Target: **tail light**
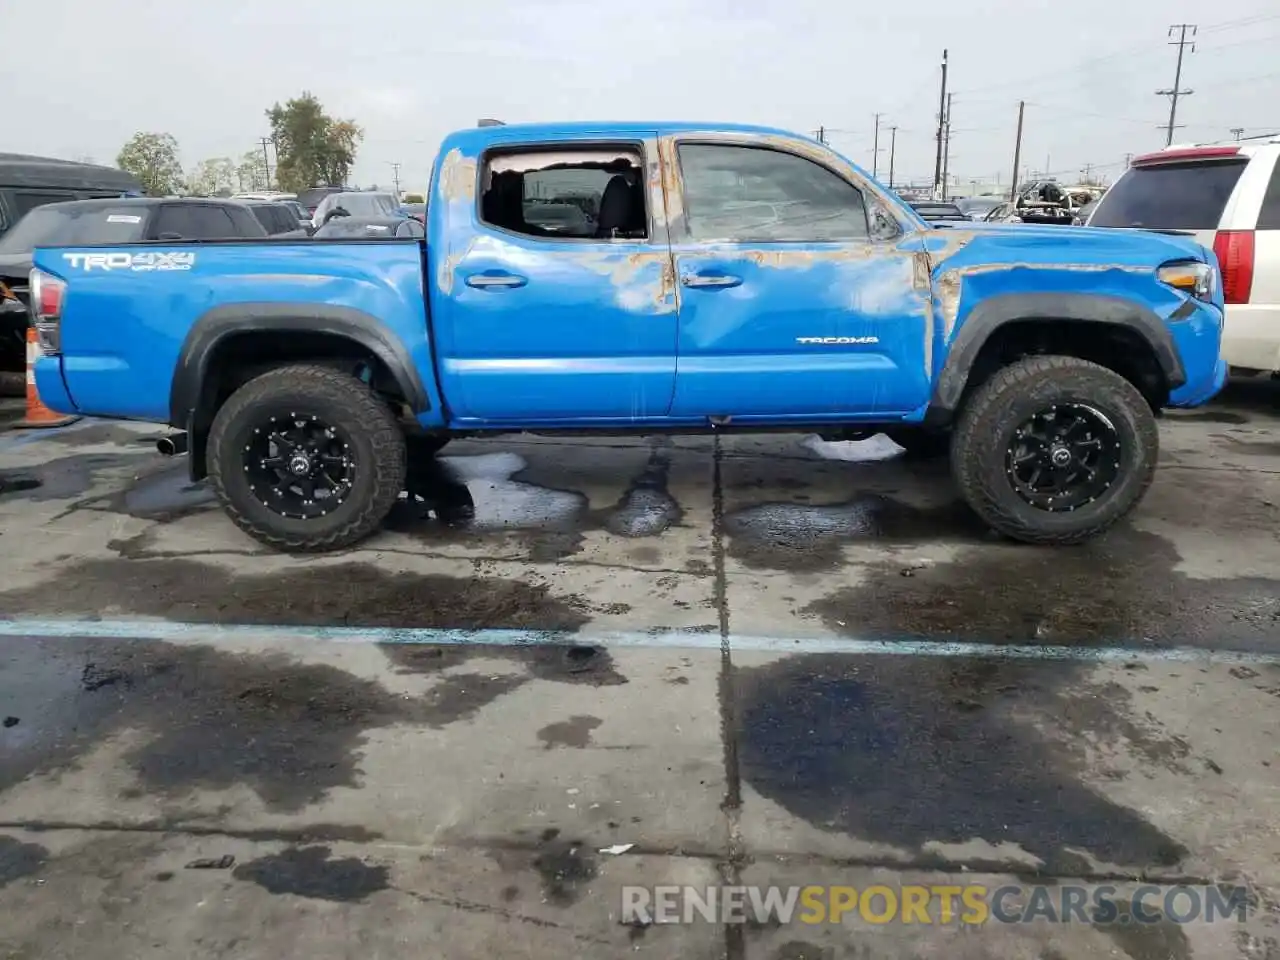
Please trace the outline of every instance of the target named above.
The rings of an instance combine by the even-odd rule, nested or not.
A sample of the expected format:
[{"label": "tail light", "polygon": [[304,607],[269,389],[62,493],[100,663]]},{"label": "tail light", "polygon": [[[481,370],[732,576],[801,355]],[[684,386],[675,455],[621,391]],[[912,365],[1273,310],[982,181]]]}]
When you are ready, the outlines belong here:
[{"label": "tail light", "polygon": [[55,355],[60,353],[60,324],[66,292],[66,282],[37,268],[31,271],[29,281],[30,307],[40,349],[44,355]]},{"label": "tail light", "polygon": [[1220,231],[1215,236],[1214,251],[1219,261],[1222,273],[1224,298],[1227,304],[1247,304],[1250,298],[1254,267],[1254,231]]}]

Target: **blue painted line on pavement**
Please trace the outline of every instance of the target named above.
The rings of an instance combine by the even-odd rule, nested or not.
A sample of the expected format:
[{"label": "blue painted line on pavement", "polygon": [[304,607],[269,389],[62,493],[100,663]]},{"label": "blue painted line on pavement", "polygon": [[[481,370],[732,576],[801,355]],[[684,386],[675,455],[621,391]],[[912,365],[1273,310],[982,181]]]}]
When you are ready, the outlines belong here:
[{"label": "blue painted line on pavement", "polygon": [[[255,639],[315,641],[351,644],[477,645],[519,647],[546,645],[594,645],[623,648],[658,648],[720,651],[722,643],[720,634],[677,630],[646,632],[581,632],[504,629],[461,629],[214,624],[142,620],[5,619],[0,620],[0,637],[148,640],[192,643]],[[780,637],[730,635],[730,649],[747,652],[909,656],[1074,662],[1138,662],[1280,664],[1280,652],[1190,647],[1152,647],[1009,644],[916,640],[866,640],[842,637]]]}]

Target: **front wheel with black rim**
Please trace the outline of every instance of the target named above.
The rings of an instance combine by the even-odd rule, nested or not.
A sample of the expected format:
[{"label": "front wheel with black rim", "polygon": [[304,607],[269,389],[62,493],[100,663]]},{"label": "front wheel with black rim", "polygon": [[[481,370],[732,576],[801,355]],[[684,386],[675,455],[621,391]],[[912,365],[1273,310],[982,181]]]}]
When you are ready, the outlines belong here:
[{"label": "front wheel with black rim", "polygon": [[284,551],[323,551],[352,546],[379,528],[404,488],[406,464],[405,440],[393,412],[363,381],[328,367],[301,364],[278,368],[253,379],[236,390],[216,414],[208,440],[209,471],[216,492],[226,512],[240,528],[262,542]]},{"label": "front wheel with black rim", "polygon": [[1040,356],[1022,360],[1000,370],[974,392],[960,415],[952,445],[952,470],[959,489],[972,508],[994,529],[1016,540],[1044,544],[1075,544],[1094,537],[1128,514],[1142,499],[1153,478],[1158,454],[1158,427],[1150,405],[1132,383],[1105,367],[1071,356]]}]

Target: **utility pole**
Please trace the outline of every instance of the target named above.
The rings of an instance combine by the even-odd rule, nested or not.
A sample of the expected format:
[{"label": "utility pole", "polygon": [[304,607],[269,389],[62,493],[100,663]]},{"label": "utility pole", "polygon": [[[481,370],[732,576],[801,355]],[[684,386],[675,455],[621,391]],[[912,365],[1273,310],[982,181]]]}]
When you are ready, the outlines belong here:
[{"label": "utility pole", "polygon": [[898,127],[895,125],[890,127],[891,135],[891,139],[889,169],[889,179],[888,186],[891,191],[894,185],[894,166],[896,151],[896,134]]},{"label": "utility pole", "polygon": [[942,200],[946,200],[948,195],[949,173],[949,148],[951,132],[951,116],[952,94],[948,93],[946,101],[946,115],[944,139],[944,147],[942,177]]},{"label": "utility pole", "polygon": [[934,179],[934,195],[938,196],[942,175],[943,149],[943,130],[947,100],[948,51],[944,49],[941,66],[941,84],[938,115],[938,124],[936,136],[937,140]]},{"label": "utility pole", "polygon": [[818,142],[825,145],[826,144],[825,135],[825,126],[820,126],[816,132]]},{"label": "utility pole", "polygon": [[1020,101],[1019,106],[1013,165],[1012,182],[1010,197],[1012,202],[1016,203],[1017,199],[1018,177],[1025,105],[1025,101]]},{"label": "utility pole", "polygon": [[262,137],[259,141],[262,147],[264,159],[264,167],[265,189],[269,190],[271,185],[270,167],[268,145],[274,142],[272,137]]},{"label": "utility pole", "polygon": [[1169,120],[1166,126],[1166,146],[1171,145],[1174,130],[1178,128],[1176,121],[1177,104],[1180,96],[1191,95],[1194,91],[1190,89],[1181,89],[1181,76],[1185,47],[1190,46],[1191,52],[1195,52],[1195,44],[1186,37],[1189,29],[1192,37],[1196,36],[1197,25],[1181,23],[1170,26],[1168,36],[1173,36],[1175,30],[1179,32],[1178,40],[1170,41],[1169,45],[1177,45],[1178,51],[1174,83],[1172,89],[1156,91],[1157,95],[1169,96],[1171,100]]},{"label": "utility pole", "polygon": [[1235,128],[1230,128],[1230,132],[1233,134],[1234,138],[1237,142],[1241,140],[1245,128],[1239,127],[1233,127]]},{"label": "utility pole", "polygon": [[394,196],[398,202],[400,198],[400,185],[399,170],[402,164],[398,162],[390,162],[390,164],[393,168],[393,181],[395,192]]},{"label": "utility pole", "polygon": [[879,151],[878,142],[878,134],[882,113],[875,113],[874,118],[873,153],[873,178],[876,177],[878,169],[878,155]]},{"label": "utility pole", "polygon": [[1125,153],[1125,167],[1126,169],[1131,165],[1133,156],[1134,156],[1132,152]]}]

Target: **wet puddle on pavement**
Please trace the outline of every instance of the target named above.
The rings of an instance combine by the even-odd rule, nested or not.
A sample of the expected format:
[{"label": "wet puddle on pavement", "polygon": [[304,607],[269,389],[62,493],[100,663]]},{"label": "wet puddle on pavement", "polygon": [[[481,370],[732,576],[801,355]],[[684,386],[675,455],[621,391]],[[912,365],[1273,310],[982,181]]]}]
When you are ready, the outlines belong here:
[{"label": "wet puddle on pavement", "polygon": [[[1117,685],[1098,691],[1085,681],[1085,670],[1074,665],[977,660],[815,655],[792,657],[762,667],[734,668],[738,750],[744,783],[812,826],[924,854],[926,844],[1010,843],[1040,861],[1047,872],[1093,871],[1082,852],[1105,864],[1170,867],[1187,854],[1184,847],[1135,813],[1089,789],[1080,778],[1086,767],[1085,741],[1128,735],[1153,763],[1178,763],[1185,753],[1166,746],[1167,735],[1136,725],[1127,715],[1127,692]],[[1028,712],[1056,725],[1055,739],[1042,736]],[[1028,869],[1024,861],[987,864],[994,869]]]},{"label": "wet puddle on pavement", "polygon": [[444,542],[472,539],[478,534],[517,534],[526,540],[532,561],[560,560],[581,550],[584,533],[599,529],[624,538],[657,537],[682,520],[683,510],[668,491],[669,452],[656,448],[613,507],[593,509],[584,493],[532,483],[519,478],[530,468],[524,457],[507,452],[461,457],[444,456],[419,462],[411,468],[408,493],[394,509],[386,527],[407,534],[421,534]]}]

